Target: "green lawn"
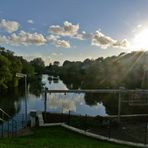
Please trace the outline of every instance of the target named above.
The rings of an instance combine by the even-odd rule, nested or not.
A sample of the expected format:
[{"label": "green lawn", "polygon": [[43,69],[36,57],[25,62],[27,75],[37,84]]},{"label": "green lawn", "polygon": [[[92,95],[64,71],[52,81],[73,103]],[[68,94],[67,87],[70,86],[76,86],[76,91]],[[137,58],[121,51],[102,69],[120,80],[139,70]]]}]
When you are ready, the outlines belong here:
[{"label": "green lawn", "polygon": [[127,148],[127,146],[118,145],[111,143],[109,143],[86,137],[70,131],[61,127],[49,127],[47,128],[42,128],[34,129],[32,135],[19,137],[12,138],[8,138],[0,139],[0,148]]}]

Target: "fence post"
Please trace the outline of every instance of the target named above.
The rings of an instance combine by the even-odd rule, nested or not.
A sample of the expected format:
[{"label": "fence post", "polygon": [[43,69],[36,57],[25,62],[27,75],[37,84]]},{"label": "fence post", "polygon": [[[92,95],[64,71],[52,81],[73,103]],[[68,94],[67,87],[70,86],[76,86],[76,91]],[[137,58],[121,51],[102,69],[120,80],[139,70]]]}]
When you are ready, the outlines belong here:
[{"label": "fence post", "polygon": [[47,93],[48,89],[49,88],[45,87],[45,94],[44,107],[44,116],[46,122],[46,117],[47,105]]},{"label": "fence post", "polygon": [[147,133],[148,127],[148,123],[146,121],[145,130],[145,135],[144,144],[147,144]]},{"label": "fence post", "polygon": [[70,111],[69,109],[68,120],[68,125],[70,125]]},{"label": "fence post", "polygon": [[17,134],[17,121],[15,121],[15,137]]},{"label": "fence post", "polygon": [[8,127],[7,131],[8,129],[7,133],[9,138],[9,119],[7,125],[8,126],[7,129]]},{"label": "fence post", "polygon": [[118,104],[118,122],[120,122],[121,108],[121,102],[122,100],[121,95],[122,91],[126,88],[122,87],[120,87],[119,90]]},{"label": "fence post", "polygon": [[109,120],[108,125],[108,137],[110,140],[111,136],[111,121],[109,119],[108,122]]},{"label": "fence post", "polygon": [[4,126],[2,121],[1,130],[1,137],[5,136],[4,135],[4,131],[3,130]]},{"label": "fence post", "polygon": [[87,129],[87,114],[85,114],[85,132]]},{"label": "fence post", "polygon": [[12,129],[12,136],[14,136],[14,129],[13,124],[13,120],[11,121],[12,123],[11,129],[12,127],[11,131]]},{"label": "fence post", "polygon": [[63,117],[64,118],[63,116],[63,111],[61,114],[61,122],[65,122],[64,121]]},{"label": "fence post", "polygon": [[45,87],[45,94],[44,107],[44,111],[46,114],[47,108],[47,94],[48,88]]}]

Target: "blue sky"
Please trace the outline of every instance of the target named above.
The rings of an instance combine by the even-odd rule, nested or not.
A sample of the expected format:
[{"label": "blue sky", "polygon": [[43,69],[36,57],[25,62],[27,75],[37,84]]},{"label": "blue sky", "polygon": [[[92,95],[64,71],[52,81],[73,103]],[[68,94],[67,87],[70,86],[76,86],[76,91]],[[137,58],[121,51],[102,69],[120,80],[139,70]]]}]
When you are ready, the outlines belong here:
[{"label": "blue sky", "polygon": [[36,57],[41,57],[45,60],[46,64],[50,61],[58,60],[62,62],[67,59],[68,60],[83,60],[87,58],[96,58],[102,56],[107,57],[105,56],[117,55],[122,52],[128,52],[135,49],[130,49],[136,46],[131,46],[131,43],[134,43],[133,39],[139,35],[136,35],[143,31],[145,36],[143,38],[148,36],[143,30],[147,30],[148,26],[148,1],[146,0],[74,0],[12,0],[14,1],[6,0],[0,0],[0,45],[14,51],[17,55],[21,55],[29,60]]}]

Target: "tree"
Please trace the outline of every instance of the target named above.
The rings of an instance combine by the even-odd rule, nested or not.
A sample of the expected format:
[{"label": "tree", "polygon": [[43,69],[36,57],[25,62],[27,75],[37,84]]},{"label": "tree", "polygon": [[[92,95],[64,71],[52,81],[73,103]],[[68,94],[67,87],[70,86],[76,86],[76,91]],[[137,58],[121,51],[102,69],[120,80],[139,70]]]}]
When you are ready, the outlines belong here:
[{"label": "tree", "polygon": [[54,61],[53,65],[55,66],[59,66],[60,64],[60,62],[58,61]]},{"label": "tree", "polygon": [[43,62],[42,58],[36,58],[31,61],[30,60],[31,65],[34,67],[36,73],[41,74],[44,72],[45,67],[44,60]]},{"label": "tree", "polygon": [[2,55],[0,55],[0,88],[5,88],[9,87],[7,86],[9,81],[11,81],[12,77],[12,75],[10,69],[10,64],[11,64],[9,60],[5,57]]}]

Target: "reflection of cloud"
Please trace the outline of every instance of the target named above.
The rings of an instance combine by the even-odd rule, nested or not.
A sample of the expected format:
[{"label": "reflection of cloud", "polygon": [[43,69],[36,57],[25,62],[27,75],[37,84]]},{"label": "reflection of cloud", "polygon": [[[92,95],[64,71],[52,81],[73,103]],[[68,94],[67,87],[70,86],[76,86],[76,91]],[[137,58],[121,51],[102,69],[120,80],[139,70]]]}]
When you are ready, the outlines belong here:
[{"label": "reflection of cloud", "polygon": [[57,96],[53,94],[52,95],[51,93],[50,98],[48,101],[48,107],[51,108],[55,109],[59,108],[63,108],[62,109],[63,112],[68,112],[69,110],[72,111],[76,111],[76,103],[79,102],[83,103],[84,101],[84,94],[80,95],[82,94],[67,94],[66,96],[64,95],[61,96]]},{"label": "reflection of cloud", "polygon": [[54,97],[50,98],[50,99],[48,103],[48,107],[51,108],[55,109],[59,107],[61,107],[63,112],[66,113],[64,112],[72,111],[76,111],[76,106],[74,101],[66,99],[59,99],[55,97]]}]

